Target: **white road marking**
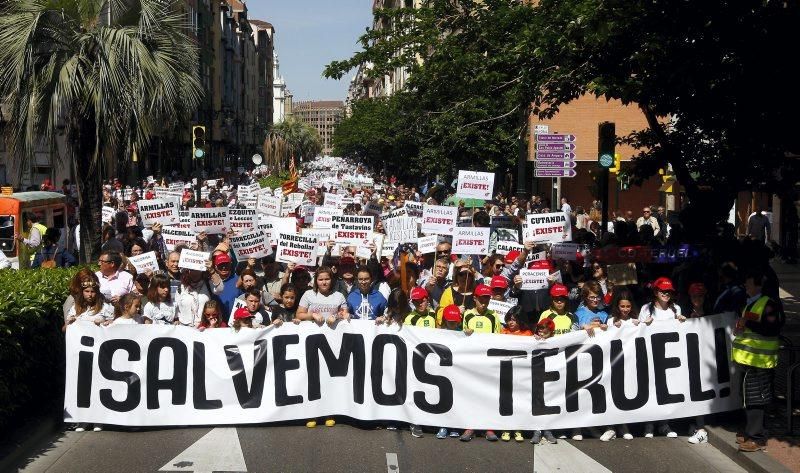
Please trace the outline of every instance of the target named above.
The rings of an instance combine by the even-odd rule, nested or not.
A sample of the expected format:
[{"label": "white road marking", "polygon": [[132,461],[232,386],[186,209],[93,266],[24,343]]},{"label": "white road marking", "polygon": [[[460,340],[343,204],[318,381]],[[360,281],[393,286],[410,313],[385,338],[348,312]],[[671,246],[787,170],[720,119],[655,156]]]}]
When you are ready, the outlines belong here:
[{"label": "white road marking", "polygon": [[159,471],[192,471],[196,473],[210,473],[214,471],[239,472],[246,472],[247,469],[236,428],[230,427],[215,428],[197,441],[162,467]]},{"label": "white road marking", "polygon": [[534,460],[533,469],[534,473],[611,473],[611,471],[595,460],[577,448],[563,440],[559,440],[558,444],[534,447]]},{"label": "white road marking", "polygon": [[397,455],[396,453],[386,453],[387,473],[399,473],[400,470],[399,467]]}]

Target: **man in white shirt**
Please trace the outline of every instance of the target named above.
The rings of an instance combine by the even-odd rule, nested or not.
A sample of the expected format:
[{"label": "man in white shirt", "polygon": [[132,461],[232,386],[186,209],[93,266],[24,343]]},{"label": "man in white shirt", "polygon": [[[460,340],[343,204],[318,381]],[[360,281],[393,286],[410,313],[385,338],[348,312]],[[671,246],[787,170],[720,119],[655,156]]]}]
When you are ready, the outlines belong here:
[{"label": "man in white shirt", "polygon": [[562,197],[561,200],[561,211],[568,214],[571,214],[572,210],[572,209],[566,197]]},{"label": "man in white shirt", "polygon": [[122,261],[121,255],[117,252],[110,251],[102,253],[98,261],[100,265],[100,270],[95,273],[99,280],[100,284],[100,291],[104,296],[107,302],[111,302],[116,303],[123,296],[130,292],[134,288],[133,278],[130,273],[123,271],[119,271]]},{"label": "man in white shirt", "polygon": [[648,225],[652,227],[654,236],[659,236],[661,229],[656,218],[651,215],[652,211],[648,206],[643,209],[643,216],[639,218],[636,223],[637,230],[644,225]]}]

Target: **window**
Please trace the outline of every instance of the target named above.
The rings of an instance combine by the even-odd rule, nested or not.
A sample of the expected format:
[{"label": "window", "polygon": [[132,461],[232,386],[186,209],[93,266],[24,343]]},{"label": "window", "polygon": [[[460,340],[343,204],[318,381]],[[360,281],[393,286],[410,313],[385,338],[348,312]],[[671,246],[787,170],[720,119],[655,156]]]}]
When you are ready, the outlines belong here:
[{"label": "window", "polygon": [[0,216],[0,249],[8,256],[12,257],[16,256],[14,250],[15,216]]}]

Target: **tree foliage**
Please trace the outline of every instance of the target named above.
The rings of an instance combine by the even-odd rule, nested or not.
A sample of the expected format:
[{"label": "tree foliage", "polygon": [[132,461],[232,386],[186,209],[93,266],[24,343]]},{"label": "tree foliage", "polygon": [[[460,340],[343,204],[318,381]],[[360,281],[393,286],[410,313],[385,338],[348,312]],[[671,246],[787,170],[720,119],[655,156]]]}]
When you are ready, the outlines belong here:
[{"label": "tree foliage", "polygon": [[[275,124],[265,140],[264,147],[265,153],[274,156],[272,160],[268,159],[268,162],[272,162],[276,169],[283,169],[289,158],[294,155],[298,160],[308,160],[318,155],[322,150],[322,143],[321,138],[317,130],[307,123],[294,117],[289,117],[283,121]],[[267,151],[269,147],[273,147],[271,151]]]}]

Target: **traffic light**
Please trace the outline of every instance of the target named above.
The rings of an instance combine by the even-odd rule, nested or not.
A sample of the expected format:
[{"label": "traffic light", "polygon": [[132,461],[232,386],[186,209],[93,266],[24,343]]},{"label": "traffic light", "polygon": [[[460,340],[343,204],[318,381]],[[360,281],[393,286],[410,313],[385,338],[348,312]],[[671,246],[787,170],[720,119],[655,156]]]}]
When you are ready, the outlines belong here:
[{"label": "traffic light", "polygon": [[614,153],[614,162],[613,167],[609,168],[609,172],[612,173],[616,174],[620,172],[621,166],[621,155],[618,153]]},{"label": "traffic light", "polygon": [[206,153],[206,130],[204,126],[198,125],[194,125],[192,128],[192,138],[193,158],[197,159],[201,159],[205,157]]},{"label": "traffic light", "polygon": [[601,122],[598,127],[598,163],[601,168],[611,168],[615,162],[615,144],[616,140],[615,129],[615,124],[612,122]]}]

